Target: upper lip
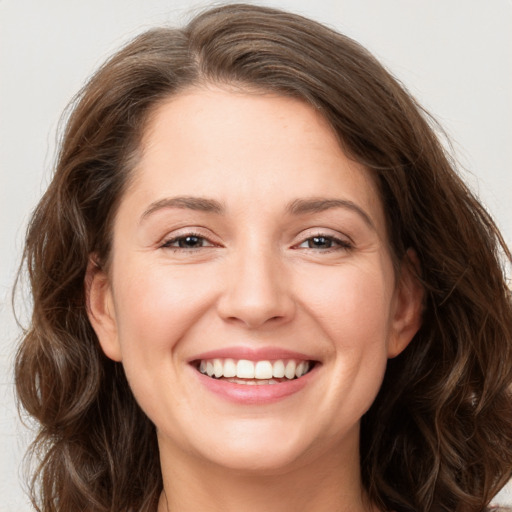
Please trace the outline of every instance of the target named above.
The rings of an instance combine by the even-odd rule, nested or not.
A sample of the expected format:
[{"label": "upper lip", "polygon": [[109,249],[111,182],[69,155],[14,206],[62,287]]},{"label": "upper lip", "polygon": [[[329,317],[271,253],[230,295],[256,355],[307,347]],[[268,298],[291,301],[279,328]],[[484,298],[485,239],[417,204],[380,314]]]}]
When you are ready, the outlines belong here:
[{"label": "upper lip", "polygon": [[217,349],[201,353],[189,358],[188,363],[200,360],[223,359],[229,358],[237,360],[243,359],[252,361],[290,359],[309,361],[314,361],[315,359],[307,354],[276,347],[261,347],[257,348],[240,346],[234,346]]}]

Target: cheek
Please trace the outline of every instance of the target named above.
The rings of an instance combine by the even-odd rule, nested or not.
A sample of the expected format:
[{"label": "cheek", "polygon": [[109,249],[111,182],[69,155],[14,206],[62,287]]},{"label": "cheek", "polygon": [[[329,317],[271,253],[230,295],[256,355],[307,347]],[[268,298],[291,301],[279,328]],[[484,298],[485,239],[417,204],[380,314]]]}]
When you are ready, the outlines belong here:
[{"label": "cheek", "polygon": [[207,310],[211,303],[215,284],[212,280],[212,276],[203,276],[201,272],[191,266],[174,268],[163,265],[150,265],[146,263],[131,265],[130,279],[123,279],[119,276],[114,275],[114,282],[118,284],[114,294],[117,298],[115,306],[118,323],[118,333],[124,358],[132,352],[137,352],[148,357],[153,353],[158,357],[158,351],[167,351],[175,346],[183,336]]},{"label": "cheek", "polygon": [[[198,285],[204,277],[197,272],[193,273],[191,269],[174,269],[164,265],[152,266],[145,262],[124,267],[123,271],[113,275],[115,287],[115,307],[118,331],[118,338],[121,348],[122,364],[132,391],[138,403],[152,421],[158,424],[162,422],[161,417],[162,409],[178,414],[183,406],[181,394],[171,392],[180,375],[179,368],[183,358],[184,339],[211,304],[211,290]],[[129,275],[130,279],[123,279],[121,275]]]},{"label": "cheek", "polygon": [[304,291],[304,296],[308,297],[307,304],[315,318],[319,320],[331,339],[340,347],[363,349],[366,345],[380,343],[387,338],[391,323],[391,319],[393,291],[393,274],[391,268],[372,265],[347,265],[337,270],[329,269],[324,276],[318,276]]},{"label": "cheek", "polygon": [[[387,363],[387,346],[391,325],[391,304],[393,293],[393,273],[389,274],[375,267],[346,267],[331,275],[321,294],[316,287],[310,287],[310,294],[317,292],[310,304],[315,311],[315,317],[330,343],[334,355],[331,368],[332,379],[326,389],[323,402],[316,406],[326,410],[333,407],[344,411],[337,416],[339,422],[361,417],[372,404],[380,388]],[[339,427],[336,423],[332,428]]]}]

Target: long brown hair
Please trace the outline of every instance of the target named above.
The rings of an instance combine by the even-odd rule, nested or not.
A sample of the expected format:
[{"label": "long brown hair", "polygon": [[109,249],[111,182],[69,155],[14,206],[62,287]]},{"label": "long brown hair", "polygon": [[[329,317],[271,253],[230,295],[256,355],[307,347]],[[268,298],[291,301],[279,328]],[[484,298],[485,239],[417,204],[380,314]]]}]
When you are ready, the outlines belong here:
[{"label": "long brown hair", "polygon": [[412,248],[417,254],[426,296],[423,325],[409,347],[389,364],[381,391],[369,412],[363,417],[360,447],[363,483],[372,501],[387,511],[481,511],[512,474],[512,304],[502,265],[512,258],[491,218],[462,182],[434,132],[432,121],[389,73],[368,52],[352,40],[303,17],[263,7],[232,5],[211,9],[197,16],[183,29],[158,28],[140,35],[105,63],[76,97],[63,137],[53,180],[33,214],[27,233],[24,260],[31,284],[34,303],[32,321],[24,335],[16,360],[16,384],[20,403],[41,427],[32,449],[39,462],[32,481],[33,504],[39,511],[155,511],[162,486],[155,429],[134,400],[121,366],[103,355],[87,317],[83,283],[90,254],[95,253],[99,265],[108,265],[112,220],[137,156],[138,145],[149,116],[164,99],[187,87],[203,83],[233,84],[299,98],[317,108],[331,124],[348,154],[371,171],[379,187],[388,220],[390,243],[397,262]]}]

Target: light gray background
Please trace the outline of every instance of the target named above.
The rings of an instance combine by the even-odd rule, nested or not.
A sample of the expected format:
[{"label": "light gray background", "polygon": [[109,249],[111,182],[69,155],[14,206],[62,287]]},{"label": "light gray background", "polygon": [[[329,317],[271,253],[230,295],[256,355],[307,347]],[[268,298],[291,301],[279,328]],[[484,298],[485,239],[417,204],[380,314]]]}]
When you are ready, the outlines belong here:
[{"label": "light gray background", "polygon": [[[156,24],[180,24],[186,21],[188,13],[212,3],[165,0],[0,0],[0,410],[0,510],[8,512],[29,510],[20,482],[21,458],[29,434],[17,420],[12,384],[12,363],[18,332],[10,306],[10,294],[28,216],[45,187],[52,167],[59,116],[70,99],[96,67],[113,51],[137,33]],[[508,243],[512,243],[512,39],[512,0],[273,0],[260,3],[296,11],[324,22],[355,38],[369,48],[443,124],[451,137],[466,179],[495,217]],[[504,493],[505,501],[512,501],[512,497]]]}]

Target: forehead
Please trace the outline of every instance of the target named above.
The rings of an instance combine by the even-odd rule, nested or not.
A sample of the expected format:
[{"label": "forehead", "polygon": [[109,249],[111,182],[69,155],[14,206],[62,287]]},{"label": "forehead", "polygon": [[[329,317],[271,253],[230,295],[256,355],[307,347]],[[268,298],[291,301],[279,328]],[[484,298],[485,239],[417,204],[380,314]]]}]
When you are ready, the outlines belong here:
[{"label": "forehead", "polygon": [[346,156],[334,131],[323,116],[310,105],[297,99],[261,92],[212,88],[190,88],[163,102],[153,111],[143,135],[140,155],[128,194],[134,193],[143,201],[153,201],[160,196],[192,195],[215,198],[229,204],[231,199],[261,207],[279,202],[289,202],[301,197],[314,196],[355,200],[370,210],[371,216],[382,217],[383,213],[376,186],[367,169]]}]

